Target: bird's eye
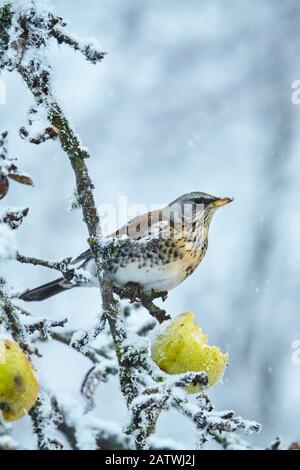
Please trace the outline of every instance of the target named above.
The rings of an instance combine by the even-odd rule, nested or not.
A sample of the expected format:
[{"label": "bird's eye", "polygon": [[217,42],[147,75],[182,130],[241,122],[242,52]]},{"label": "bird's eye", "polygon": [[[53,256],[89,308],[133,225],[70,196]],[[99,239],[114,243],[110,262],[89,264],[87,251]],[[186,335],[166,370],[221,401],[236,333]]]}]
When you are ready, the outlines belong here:
[{"label": "bird's eye", "polygon": [[204,202],[203,198],[199,198],[195,200],[195,203],[200,205],[203,204],[204,204]]}]

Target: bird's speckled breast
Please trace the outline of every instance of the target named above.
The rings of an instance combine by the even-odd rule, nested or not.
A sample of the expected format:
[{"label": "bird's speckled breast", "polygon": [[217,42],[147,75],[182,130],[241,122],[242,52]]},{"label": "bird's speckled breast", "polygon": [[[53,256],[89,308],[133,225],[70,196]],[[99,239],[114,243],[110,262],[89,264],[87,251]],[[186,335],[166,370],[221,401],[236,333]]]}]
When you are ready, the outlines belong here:
[{"label": "bird's speckled breast", "polygon": [[207,237],[205,237],[200,244],[196,238],[189,242],[185,237],[178,240],[171,239],[169,240],[157,240],[157,243],[139,253],[133,253],[121,249],[116,252],[114,256],[109,262],[109,272],[114,283],[120,286],[124,286],[130,282],[138,283],[147,291],[153,290],[158,292],[172,289],[185,280],[188,276],[192,274],[203,258],[207,249]]}]

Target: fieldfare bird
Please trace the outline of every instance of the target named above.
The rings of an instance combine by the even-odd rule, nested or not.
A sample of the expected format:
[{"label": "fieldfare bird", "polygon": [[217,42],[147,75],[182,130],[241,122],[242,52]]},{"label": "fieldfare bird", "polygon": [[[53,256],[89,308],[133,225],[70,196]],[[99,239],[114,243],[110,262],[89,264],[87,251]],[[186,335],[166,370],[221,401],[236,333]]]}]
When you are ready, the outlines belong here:
[{"label": "fieldfare bird", "polygon": [[[208,243],[208,232],[211,219],[217,208],[232,202],[232,198],[220,198],[201,192],[191,192],[180,197],[164,208],[135,217],[126,225],[107,237],[120,242],[116,244],[107,264],[108,273],[113,283],[118,287],[124,287],[130,284],[135,284],[139,286],[146,292],[165,292],[177,286],[193,273],[206,254]],[[25,301],[40,301],[72,288],[76,285],[63,277],[24,293],[18,297]],[[90,273],[90,281],[86,283],[78,283],[77,286],[94,286],[98,285],[96,266],[92,252],[87,250],[71,262]],[[131,240],[131,243],[122,243],[123,240]]]}]

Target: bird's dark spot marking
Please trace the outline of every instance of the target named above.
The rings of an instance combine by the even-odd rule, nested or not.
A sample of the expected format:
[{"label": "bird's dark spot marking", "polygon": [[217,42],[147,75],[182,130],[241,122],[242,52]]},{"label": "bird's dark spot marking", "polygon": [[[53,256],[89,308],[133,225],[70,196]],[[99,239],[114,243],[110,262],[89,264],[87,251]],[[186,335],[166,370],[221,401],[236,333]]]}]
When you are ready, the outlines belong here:
[{"label": "bird's dark spot marking", "polygon": [[10,406],[7,402],[3,401],[1,402],[0,403],[0,410],[4,412],[9,412],[11,411],[11,407]]},{"label": "bird's dark spot marking", "polygon": [[23,386],[23,380],[21,376],[20,375],[16,375],[13,380],[14,384],[17,388],[22,388]]},{"label": "bird's dark spot marking", "polygon": [[192,274],[195,268],[195,266],[191,265],[189,265],[186,269],[186,274],[188,275]]}]

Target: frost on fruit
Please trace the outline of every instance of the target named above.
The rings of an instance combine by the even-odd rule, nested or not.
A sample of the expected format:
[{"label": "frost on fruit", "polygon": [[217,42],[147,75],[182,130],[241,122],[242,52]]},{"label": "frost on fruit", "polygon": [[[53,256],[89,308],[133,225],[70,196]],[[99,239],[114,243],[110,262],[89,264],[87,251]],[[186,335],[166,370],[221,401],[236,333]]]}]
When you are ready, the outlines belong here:
[{"label": "frost on fruit", "polygon": [[[156,338],[152,347],[152,357],[159,367],[164,371],[170,374],[179,374],[191,371],[201,371],[206,373],[208,377],[208,387],[213,386],[222,376],[225,368],[228,362],[228,354],[222,354],[219,348],[215,346],[209,346],[207,342],[208,336],[202,333],[201,327],[196,323],[192,312],[187,312],[180,315],[168,323],[165,330]],[[188,392],[199,392],[199,386],[188,386]]]},{"label": "frost on fruit", "polygon": [[19,346],[15,341],[8,339],[0,340],[0,409],[3,415],[5,421],[14,421],[19,419],[25,415],[33,406],[37,398],[39,391],[39,384],[35,373],[30,362]]}]

